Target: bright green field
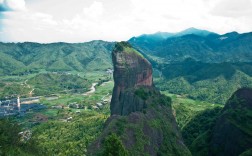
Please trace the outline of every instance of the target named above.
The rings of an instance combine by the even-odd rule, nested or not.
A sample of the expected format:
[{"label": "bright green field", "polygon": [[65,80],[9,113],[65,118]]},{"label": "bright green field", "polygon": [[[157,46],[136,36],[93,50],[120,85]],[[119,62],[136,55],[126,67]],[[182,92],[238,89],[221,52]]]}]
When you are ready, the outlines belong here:
[{"label": "bright green field", "polygon": [[165,91],[161,93],[171,97],[172,99],[172,105],[177,122],[180,129],[183,130],[184,126],[185,126],[195,117],[199,114],[206,110],[211,109],[209,110],[219,107],[223,108],[223,105],[218,104],[214,104],[203,101],[193,100],[179,95],[171,94]]}]

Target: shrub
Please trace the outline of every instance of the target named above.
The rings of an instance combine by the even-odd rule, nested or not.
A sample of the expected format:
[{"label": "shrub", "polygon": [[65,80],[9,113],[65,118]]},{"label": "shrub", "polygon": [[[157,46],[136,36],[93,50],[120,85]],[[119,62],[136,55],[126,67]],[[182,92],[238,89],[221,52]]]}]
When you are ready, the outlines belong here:
[{"label": "shrub", "polygon": [[112,134],[105,138],[104,147],[105,148],[103,154],[103,156],[128,156],[128,153],[119,137],[114,133],[112,133]]}]

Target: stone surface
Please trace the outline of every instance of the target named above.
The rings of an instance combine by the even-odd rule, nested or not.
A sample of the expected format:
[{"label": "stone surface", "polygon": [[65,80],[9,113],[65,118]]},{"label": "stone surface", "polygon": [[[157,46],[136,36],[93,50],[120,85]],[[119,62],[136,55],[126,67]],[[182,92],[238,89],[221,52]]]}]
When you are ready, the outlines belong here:
[{"label": "stone surface", "polygon": [[144,101],[134,96],[134,92],[128,92],[128,89],[137,88],[135,87],[143,86],[152,87],[153,83],[152,74],[152,67],[150,63],[138,52],[134,49],[126,42],[121,42],[117,43],[112,53],[112,57],[114,68],[114,72],[113,74],[115,83],[113,91],[113,94],[111,102],[111,115],[115,114],[120,115],[127,115],[132,112],[137,111],[141,111],[144,107]]}]

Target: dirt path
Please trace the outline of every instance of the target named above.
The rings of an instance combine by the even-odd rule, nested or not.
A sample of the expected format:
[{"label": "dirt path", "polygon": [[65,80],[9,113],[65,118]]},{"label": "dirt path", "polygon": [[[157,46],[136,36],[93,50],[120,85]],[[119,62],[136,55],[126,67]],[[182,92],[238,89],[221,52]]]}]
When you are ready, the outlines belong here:
[{"label": "dirt path", "polygon": [[29,92],[29,96],[32,96],[33,92],[35,89],[33,89]]},{"label": "dirt path", "polygon": [[[31,89],[31,87],[28,83],[27,85],[28,78],[27,80],[25,80],[24,84],[29,88]],[[33,92],[35,89],[33,87],[32,89],[29,93],[29,96],[32,96]]]},{"label": "dirt path", "polygon": [[109,83],[113,81],[106,81],[108,82],[104,82],[100,85],[102,86],[107,85],[105,84]]},{"label": "dirt path", "polygon": [[96,91],[95,86],[99,83],[92,83],[92,85],[90,89],[91,90],[83,94],[84,95],[86,96],[91,94],[95,92]]}]

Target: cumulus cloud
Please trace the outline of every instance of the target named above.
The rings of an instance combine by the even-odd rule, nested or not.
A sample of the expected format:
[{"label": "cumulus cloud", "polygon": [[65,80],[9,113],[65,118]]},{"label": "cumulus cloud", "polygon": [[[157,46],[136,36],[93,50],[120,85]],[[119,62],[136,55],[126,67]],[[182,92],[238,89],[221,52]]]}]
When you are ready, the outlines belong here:
[{"label": "cumulus cloud", "polygon": [[[5,14],[5,18],[0,21],[3,23],[1,24],[5,26],[2,28],[3,37],[2,39],[0,35],[0,40],[5,41],[11,41],[15,42],[22,41],[46,42],[50,42],[55,41],[55,36],[59,36],[60,35],[56,34],[58,27],[58,23],[51,15],[43,13],[37,12],[26,11],[20,12],[21,11],[17,12],[13,11],[15,12],[9,12]],[[61,38],[57,38],[58,41]],[[54,37],[50,36],[53,35]]]},{"label": "cumulus cloud", "polygon": [[7,11],[18,11],[22,10],[21,11],[26,9],[25,5],[26,6],[25,0],[0,0],[0,12]]},{"label": "cumulus cloud", "polygon": [[219,1],[216,5],[211,11],[212,14],[215,15],[227,17],[236,17],[251,16],[252,12],[252,0],[238,0],[240,1],[234,0],[221,0],[223,1]]},{"label": "cumulus cloud", "polygon": [[[93,1],[73,0],[69,1],[55,0],[31,1],[26,0],[26,5],[24,0],[0,0],[0,5],[15,11],[0,12],[0,41],[16,41],[53,42],[63,41],[66,42],[81,42],[99,39],[113,41],[126,40],[133,36],[140,35],[144,33],[154,33],[158,31],[177,32],[190,27],[195,27],[201,29],[205,29],[219,33],[225,33],[231,31],[235,31],[244,32],[252,30],[252,19],[250,16],[252,12],[251,0],[168,0],[107,0],[97,0]],[[1,14],[4,14],[4,18],[1,18]]]},{"label": "cumulus cloud", "polygon": [[91,18],[96,18],[102,15],[103,13],[103,3],[95,1],[89,6],[91,7],[84,8],[83,11],[84,15]]}]

